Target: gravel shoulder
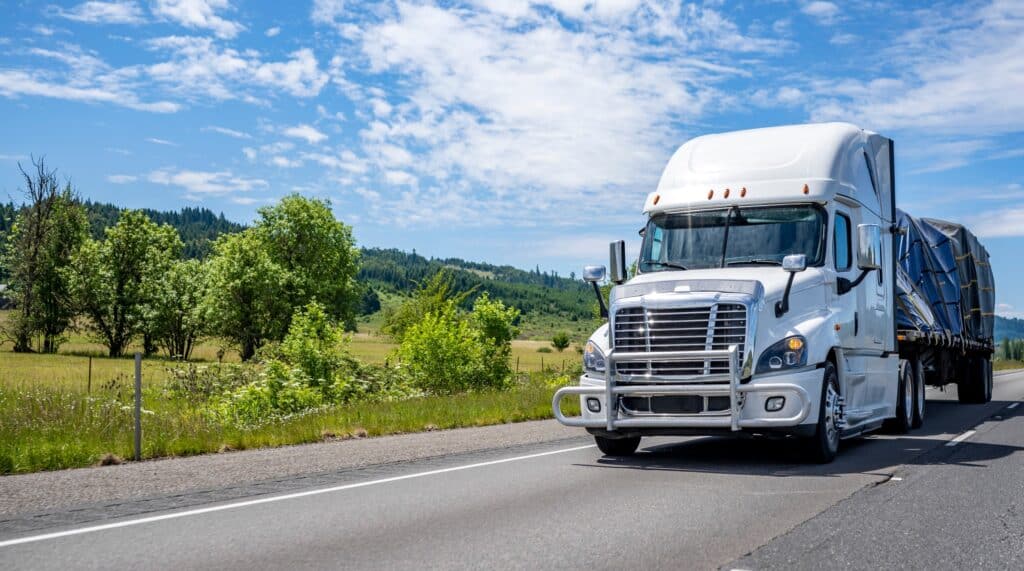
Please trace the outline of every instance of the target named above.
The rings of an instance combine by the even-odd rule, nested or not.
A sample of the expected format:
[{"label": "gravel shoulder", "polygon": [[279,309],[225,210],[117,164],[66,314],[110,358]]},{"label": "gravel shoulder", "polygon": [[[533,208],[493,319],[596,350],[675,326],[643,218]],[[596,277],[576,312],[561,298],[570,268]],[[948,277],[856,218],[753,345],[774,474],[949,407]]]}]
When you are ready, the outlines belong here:
[{"label": "gravel shoulder", "polygon": [[121,465],[35,473],[0,477],[0,518],[20,514],[49,512],[82,506],[236,487],[255,483],[447,455],[580,438],[582,431],[562,426],[552,419],[500,425],[328,442],[127,463]]}]

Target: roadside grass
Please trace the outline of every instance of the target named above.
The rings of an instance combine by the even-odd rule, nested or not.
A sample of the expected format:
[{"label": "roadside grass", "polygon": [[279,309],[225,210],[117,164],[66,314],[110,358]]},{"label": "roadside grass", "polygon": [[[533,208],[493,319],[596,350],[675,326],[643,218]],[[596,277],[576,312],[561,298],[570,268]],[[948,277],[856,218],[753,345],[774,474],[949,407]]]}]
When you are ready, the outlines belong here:
[{"label": "roadside grass", "polygon": [[1007,370],[1020,369],[1024,368],[1024,361],[1006,360],[999,359],[993,361],[993,370],[998,371]]},{"label": "roadside grass", "polygon": [[[244,429],[220,424],[203,414],[201,409],[183,400],[169,398],[158,386],[144,389],[143,457],[148,459],[314,442],[324,440],[415,432],[551,418],[550,400],[555,388],[570,381],[569,377],[553,378],[534,374],[507,391],[470,393],[446,397],[433,396],[398,401],[329,407]],[[0,385],[0,474],[62,469],[95,465],[109,453],[125,459],[132,456],[133,426],[130,390],[102,389],[90,394],[57,386],[15,390]],[[578,414],[578,403],[572,401],[563,406],[567,414]]]},{"label": "roadside grass", "polygon": [[[164,389],[173,360],[157,356],[143,359],[143,457],[148,458],[190,455],[228,450],[306,443],[327,439],[382,435],[550,418],[550,399],[557,386],[574,383],[581,359],[574,347],[563,352],[537,353],[538,348],[551,346],[548,341],[514,340],[510,362],[519,381],[512,389],[501,392],[488,392],[328,407],[246,428],[221,424],[207,415],[199,405],[169,395]],[[132,400],[134,365],[132,357],[108,358],[104,347],[80,333],[73,333],[57,355],[13,353],[10,343],[0,343],[0,473],[19,473],[96,465],[107,454],[130,459],[133,439]],[[380,364],[391,361],[395,345],[387,337],[363,331],[350,337],[349,351],[362,362]],[[197,347],[193,361],[216,362],[220,346],[214,339]],[[578,402],[568,398],[564,407],[566,414],[578,414]],[[237,352],[227,351],[223,361],[238,361]]]}]

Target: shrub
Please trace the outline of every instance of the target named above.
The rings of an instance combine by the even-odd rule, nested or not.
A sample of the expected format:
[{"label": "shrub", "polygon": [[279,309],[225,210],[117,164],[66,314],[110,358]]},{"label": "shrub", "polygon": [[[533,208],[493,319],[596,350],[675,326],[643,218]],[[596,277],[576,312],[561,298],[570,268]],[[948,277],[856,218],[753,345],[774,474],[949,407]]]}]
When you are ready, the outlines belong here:
[{"label": "shrub", "polygon": [[422,320],[406,329],[398,354],[413,385],[427,392],[438,394],[451,394],[476,388],[488,380],[484,365],[485,355],[480,332],[471,325],[468,320],[460,318],[453,304],[448,304],[439,311],[427,313]]},{"label": "shrub", "polygon": [[175,365],[167,368],[168,376],[165,386],[165,390],[170,396],[184,399],[195,402],[205,401],[214,396],[229,392],[257,380],[255,370],[249,366],[233,364],[199,365],[191,363]]},{"label": "shrub", "polygon": [[547,346],[542,346],[538,348],[537,348],[536,352],[541,353],[552,353],[552,348]]},{"label": "shrub", "polygon": [[571,341],[568,333],[563,331],[564,332],[559,332],[554,335],[551,342],[552,346],[560,352],[564,351],[565,349],[569,347]]}]

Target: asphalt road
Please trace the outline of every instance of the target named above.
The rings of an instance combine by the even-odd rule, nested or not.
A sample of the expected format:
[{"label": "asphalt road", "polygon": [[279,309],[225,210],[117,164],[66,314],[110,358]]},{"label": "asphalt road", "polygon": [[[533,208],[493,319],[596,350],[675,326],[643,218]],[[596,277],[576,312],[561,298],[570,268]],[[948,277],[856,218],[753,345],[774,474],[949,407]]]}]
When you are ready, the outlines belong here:
[{"label": "asphalt road", "polygon": [[912,568],[1024,568],[1024,412],[1024,372],[997,376],[994,401],[987,405],[956,405],[954,393],[930,392],[925,428],[904,436],[871,436],[846,443],[838,461],[824,466],[803,464],[785,442],[707,438],[661,438],[645,440],[640,453],[626,460],[603,459],[587,437],[351,470],[308,486],[240,499],[65,526],[0,533],[0,569],[133,568],[239,568],[399,569],[566,568],[619,569],[903,567]]}]

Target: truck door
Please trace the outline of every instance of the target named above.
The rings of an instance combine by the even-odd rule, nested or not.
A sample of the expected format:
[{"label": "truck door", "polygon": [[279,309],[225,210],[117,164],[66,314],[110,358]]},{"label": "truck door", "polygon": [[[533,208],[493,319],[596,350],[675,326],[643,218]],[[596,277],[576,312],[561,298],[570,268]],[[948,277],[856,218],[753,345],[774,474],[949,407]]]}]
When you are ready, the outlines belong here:
[{"label": "truck door", "polygon": [[[859,287],[843,295],[839,295],[837,290],[833,290],[833,306],[837,312],[840,342],[844,352],[844,370],[846,390],[847,416],[850,425],[854,426],[871,414],[869,378],[865,353],[867,349],[864,327],[864,310],[867,302],[863,286]],[[833,217],[831,242],[833,253],[832,262],[836,277],[852,281],[856,279],[858,272],[854,261],[856,224],[860,221],[860,208],[849,208],[839,202]]]}]

